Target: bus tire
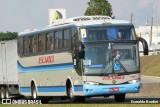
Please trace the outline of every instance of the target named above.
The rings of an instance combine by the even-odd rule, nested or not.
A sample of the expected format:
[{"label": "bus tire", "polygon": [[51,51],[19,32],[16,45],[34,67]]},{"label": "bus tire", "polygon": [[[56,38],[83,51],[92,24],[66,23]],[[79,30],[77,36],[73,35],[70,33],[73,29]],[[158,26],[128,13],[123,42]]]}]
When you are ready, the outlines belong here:
[{"label": "bus tire", "polygon": [[48,103],[50,99],[51,98],[47,98],[44,97],[40,98],[42,104],[48,104]]},{"label": "bus tire", "polygon": [[76,102],[80,103],[84,103],[85,101],[85,97],[78,97],[74,100],[76,100]]},{"label": "bus tire", "polygon": [[85,97],[75,97],[73,93],[73,88],[70,84],[68,91],[68,95],[70,99],[70,102],[73,103],[84,103],[85,101]]},{"label": "bus tire", "polygon": [[31,95],[32,99],[36,100],[37,98],[37,93],[36,88],[34,83],[31,87]]},{"label": "bus tire", "polygon": [[3,99],[5,98],[5,88],[3,87],[1,87],[0,94],[0,98]]},{"label": "bus tire", "polygon": [[124,102],[125,100],[125,94],[116,94],[115,96],[114,94],[115,101],[118,102]]},{"label": "bus tire", "polygon": [[5,92],[5,98],[8,99],[10,95],[8,87],[6,87]]},{"label": "bus tire", "polygon": [[71,84],[70,85],[68,91],[68,96],[70,99],[71,104],[72,103],[77,101],[76,100],[73,94],[73,88]]}]

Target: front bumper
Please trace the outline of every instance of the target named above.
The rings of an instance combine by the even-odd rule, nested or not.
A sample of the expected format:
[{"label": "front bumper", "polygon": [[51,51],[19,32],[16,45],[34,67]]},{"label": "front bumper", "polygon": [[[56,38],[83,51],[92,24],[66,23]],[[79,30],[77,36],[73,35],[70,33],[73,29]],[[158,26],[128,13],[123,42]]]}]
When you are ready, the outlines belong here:
[{"label": "front bumper", "polygon": [[[106,95],[112,95],[116,94],[131,93],[139,93],[140,89],[140,82],[138,82],[134,84],[129,84],[113,85],[91,85],[83,84],[83,95],[86,96],[91,96]],[[112,92],[110,92],[110,88],[118,88],[118,91]]]}]

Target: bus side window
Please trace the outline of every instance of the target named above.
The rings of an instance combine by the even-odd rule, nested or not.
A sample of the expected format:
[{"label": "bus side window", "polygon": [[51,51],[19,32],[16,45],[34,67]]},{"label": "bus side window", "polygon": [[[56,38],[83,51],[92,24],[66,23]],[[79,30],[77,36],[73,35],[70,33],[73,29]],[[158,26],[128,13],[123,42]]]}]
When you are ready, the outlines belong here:
[{"label": "bus side window", "polygon": [[54,40],[55,44],[54,47],[55,51],[60,51],[62,48],[62,31],[59,31],[55,32],[55,42]]},{"label": "bus side window", "polygon": [[29,37],[24,37],[23,40],[24,42],[23,47],[24,45],[23,50],[23,55],[28,55],[29,53]]},{"label": "bus side window", "polygon": [[54,48],[56,52],[58,49],[58,32],[55,32],[55,36],[54,43]]},{"label": "bus side window", "polygon": [[33,35],[35,36],[31,36],[30,40],[31,42],[30,46],[31,46],[30,50],[31,49],[30,51],[32,55],[33,54],[37,53],[37,40],[38,40],[37,36]]},{"label": "bus side window", "polygon": [[77,57],[78,48],[77,44],[78,40],[78,30],[76,28],[72,28],[72,55],[74,59]]},{"label": "bus side window", "polygon": [[23,53],[23,38],[21,37],[19,38],[18,39],[18,53],[21,57]]},{"label": "bus side window", "polygon": [[62,48],[62,31],[60,31],[58,32],[59,36],[58,34],[59,38],[59,43],[58,46],[60,51]]},{"label": "bus side window", "polygon": [[38,37],[38,52],[41,53],[45,51],[45,34],[39,34]]},{"label": "bus side window", "polygon": [[70,31],[71,30],[67,29],[63,31],[63,49],[65,50],[66,49],[70,49],[71,45],[71,42]]},{"label": "bus side window", "polygon": [[46,38],[46,51],[49,52],[53,52],[54,49],[53,44],[53,35],[54,37],[53,33],[47,33]]}]

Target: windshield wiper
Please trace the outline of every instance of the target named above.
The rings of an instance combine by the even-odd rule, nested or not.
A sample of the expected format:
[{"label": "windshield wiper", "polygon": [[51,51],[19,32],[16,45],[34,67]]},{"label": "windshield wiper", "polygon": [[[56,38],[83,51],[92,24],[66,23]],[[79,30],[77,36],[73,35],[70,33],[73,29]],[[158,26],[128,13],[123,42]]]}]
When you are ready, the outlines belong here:
[{"label": "windshield wiper", "polygon": [[105,69],[101,71],[100,71],[99,75],[102,76],[105,71],[106,73],[106,68],[107,70],[107,73],[110,68],[107,69],[108,63],[109,65],[109,63],[112,59],[112,57],[109,57],[108,61],[105,63]]},{"label": "windshield wiper", "polygon": [[117,61],[121,66],[125,72],[128,72],[121,62],[120,59],[116,59],[115,62]]},{"label": "windshield wiper", "polygon": [[[106,63],[105,69],[103,70],[99,73],[99,76],[102,76],[104,74],[104,72],[108,72],[108,71],[110,68],[107,69],[107,67],[112,58],[110,57],[109,60]],[[115,62],[118,62],[124,71],[126,72],[128,72],[119,59],[116,59]],[[106,70],[107,69],[107,70]],[[115,73],[115,72],[114,73]]]}]

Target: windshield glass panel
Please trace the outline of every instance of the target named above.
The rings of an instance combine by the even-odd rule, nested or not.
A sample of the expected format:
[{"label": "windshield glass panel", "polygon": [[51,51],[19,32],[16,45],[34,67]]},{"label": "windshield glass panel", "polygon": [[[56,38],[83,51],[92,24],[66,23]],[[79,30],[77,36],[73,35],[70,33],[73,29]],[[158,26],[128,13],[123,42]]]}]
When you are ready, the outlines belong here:
[{"label": "windshield glass panel", "polygon": [[85,44],[85,57],[83,61],[84,70],[84,74],[103,74],[120,73],[131,72],[135,72],[139,71],[139,62],[137,49],[137,45],[135,45],[131,43],[113,43],[115,44],[107,43],[98,43],[96,44]]},{"label": "windshield glass panel", "polygon": [[[110,55],[110,57],[111,59],[111,54],[110,54],[109,53],[110,49],[109,51],[108,46],[107,44],[88,44],[86,45],[85,46],[85,57],[83,61],[85,74],[98,74],[105,69],[105,67],[106,63],[110,63],[111,67],[110,65],[110,72],[112,72],[112,60],[109,61],[109,55]],[[107,53],[107,57],[108,59],[106,59],[106,55]],[[108,65],[107,67],[109,67]]]},{"label": "windshield glass panel", "polygon": [[112,52],[113,64],[113,68],[114,72],[118,73],[127,72],[132,72],[139,71],[139,66],[138,53],[136,47],[137,49],[137,45],[132,44],[128,43],[124,44],[116,43],[118,44],[113,44],[112,47]]},{"label": "windshield glass panel", "polygon": [[84,28],[80,30],[81,32],[82,43],[83,42],[90,42],[97,41],[112,40],[133,40],[137,39],[135,37],[135,32],[133,27],[129,26],[114,26],[116,27],[112,26],[114,27],[98,28]]}]

